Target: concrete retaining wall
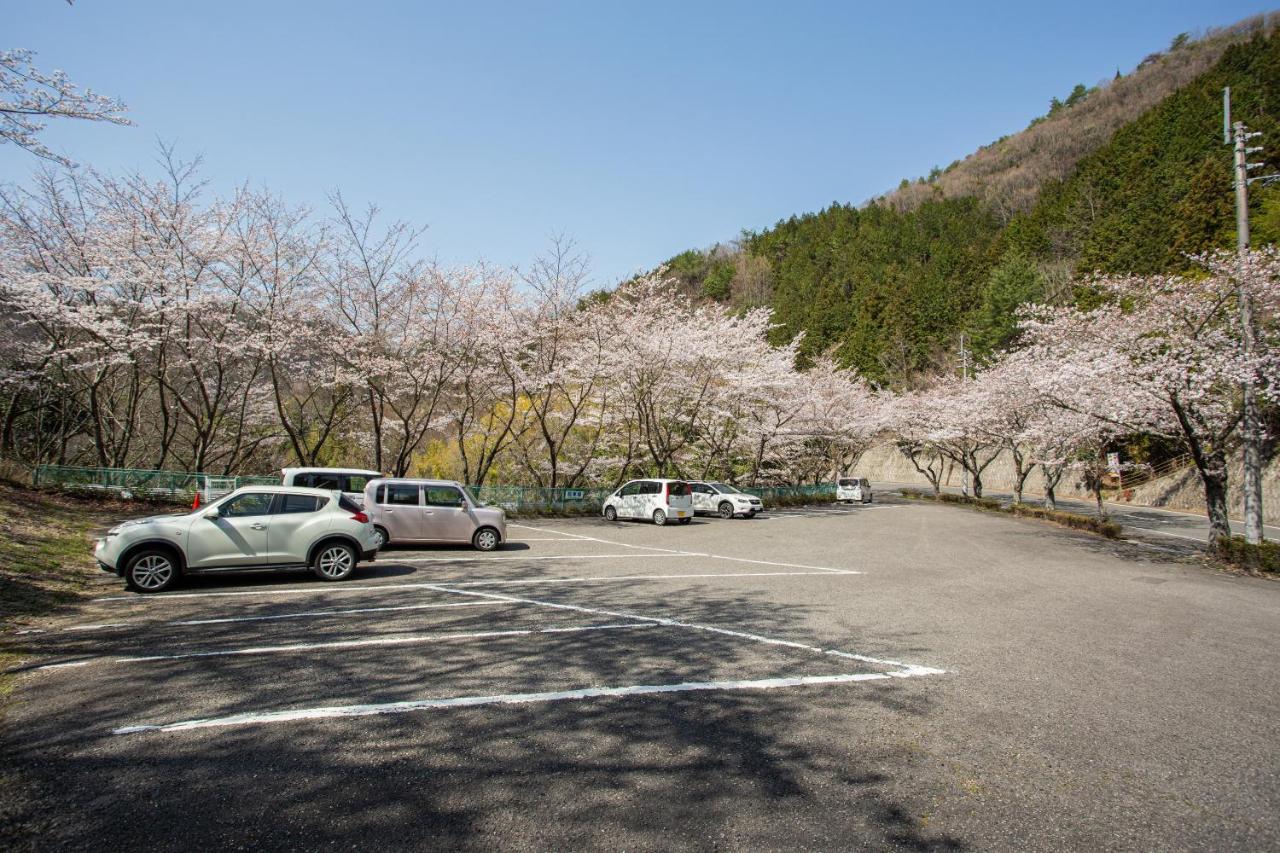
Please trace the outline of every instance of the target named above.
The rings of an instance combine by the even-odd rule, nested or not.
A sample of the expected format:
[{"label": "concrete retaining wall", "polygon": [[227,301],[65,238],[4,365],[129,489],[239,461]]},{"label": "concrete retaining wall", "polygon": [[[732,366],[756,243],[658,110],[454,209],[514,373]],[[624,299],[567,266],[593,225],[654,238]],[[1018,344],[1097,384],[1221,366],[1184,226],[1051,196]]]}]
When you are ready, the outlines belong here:
[{"label": "concrete retaining wall", "polygon": [[[1205,512],[1203,488],[1197,473],[1191,468],[1125,491],[1115,499],[1139,505],[1200,512]],[[872,483],[897,482],[929,486],[928,482],[891,443],[870,448],[852,474],[867,477]],[[1263,485],[1264,518],[1267,522],[1280,524],[1280,462],[1274,461],[1264,470]],[[1003,451],[983,473],[983,488],[992,491],[1012,492],[1014,476],[1011,456]],[[1242,515],[1241,466],[1238,461],[1231,464],[1229,475],[1229,513],[1234,520]],[[1055,491],[1061,497],[1092,498],[1087,489],[1068,475]],[[1023,490],[1028,498],[1040,498],[1044,493],[1043,480],[1037,468],[1027,479]],[[948,464],[942,485],[958,487],[962,484],[962,468]]]}]

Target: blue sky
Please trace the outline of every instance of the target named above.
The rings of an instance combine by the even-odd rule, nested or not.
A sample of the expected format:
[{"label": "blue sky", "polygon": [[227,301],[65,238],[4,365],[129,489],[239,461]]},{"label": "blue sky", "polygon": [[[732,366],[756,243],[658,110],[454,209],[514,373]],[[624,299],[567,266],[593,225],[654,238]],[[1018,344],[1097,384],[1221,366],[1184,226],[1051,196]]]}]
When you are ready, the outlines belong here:
[{"label": "blue sky", "polygon": [[[1163,48],[1176,33],[1225,24],[1269,8],[1266,2],[1075,2],[1070,4],[913,2],[671,3],[470,3],[227,0],[193,3],[152,0],[7,0],[0,46],[33,48],[42,69],[62,68],[81,84],[126,100],[137,127],[52,125],[45,141],[80,162],[110,171],[151,167],[158,139],[176,144],[180,155],[204,157],[204,175],[219,193],[246,181],[318,210],[335,189],[355,204],[376,203],[387,217],[427,226],[421,250],[446,262],[523,263],[543,249],[551,232],[567,232],[592,256],[595,284],[604,286],[690,247],[703,247],[835,201],[859,202],[1023,127],[1079,81],[1091,85]],[[25,181],[38,161],[10,145],[0,147],[0,181]]]}]

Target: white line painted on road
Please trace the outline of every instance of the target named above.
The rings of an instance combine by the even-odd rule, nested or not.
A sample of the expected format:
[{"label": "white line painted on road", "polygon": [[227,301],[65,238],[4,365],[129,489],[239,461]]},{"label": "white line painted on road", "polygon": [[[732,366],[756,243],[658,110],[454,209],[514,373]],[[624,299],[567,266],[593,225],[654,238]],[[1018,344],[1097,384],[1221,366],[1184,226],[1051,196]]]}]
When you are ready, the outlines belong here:
[{"label": "white line painted on road", "polygon": [[458,584],[434,586],[437,591],[533,605],[588,614],[630,619],[734,637],[764,644],[781,646],[870,663],[898,667],[904,672],[915,674],[942,674],[942,670],[835,650],[824,649],[817,646],[717,627],[684,622],[664,617],[650,616],[519,597],[497,593],[460,589]]},{"label": "white line painted on road", "polygon": [[[466,562],[490,562],[544,560],[569,560],[658,558],[669,559],[680,556],[684,556],[686,552],[667,554],[605,554],[583,555],[544,555],[522,556],[470,557],[415,557],[385,561],[389,564],[402,563],[443,563]],[[689,552],[688,556],[709,556],[705,554],[696,554]]]},{"label": "white line painted on road", "polygon": [[482,606],[496,606],[496,602],[454,602],[441,603],[309,611],[280,614],[169,621],[163,622],[148,621],[68,626],[59,630],[66,631],[84,631],[120,628],[157,628],[181,626],[198,626],[216,624],[271,621],[300,618],[316,618],[400,611],[413,611],[435,609]]},{"label": "white line painted on road", "polygon": [[260,616],[234,617],[194,620],[182,620],[164,624],[179,626],[188,626],[257,621],[268,621],[298,618],[311,618],[331,616],[340,616],[387,612],[414,611],[459,607],[478,604],[474,602],[441,603],[363,608],[340,609],[323,611],[307,611],[294,613]]},{"label": "white line painted on road", "polygon": [[[561,583],[610,581],[761,577],[863,575],[861,571],[820,568],[816,571],[764,572],[678,573],[664,574],[564,577],[555,577],[515,580],[499,579],[447,582],[454,586],[485,586],[515,584]],[[368,586],[319,587],[272,589],[247,591],[177,594],[149,596],[144,598],[125,596],[94,599],[94,602],[134,601],[140,603],[152,604],[174,599],[312,594],[320,593],[329,594],[369,591],[417,589],[439,590],[438,581],[409,584],[387,584]],[[136,623],[119,623],[108,627],[127,627]],[[740,558],[723,558],[735,561]]]},{"label": "white line painted on road", "polygon": [[425,644],[461,640],[504,638],[545,634],[556,634],[657,627],[633,622],[629,623],[532,629],[511,629],[507,630],[370,638],[354,640],[288,644],[143,656],[101,657],[72,662],[52,664],[33,668],[39,670],[82,666],[92,663],[126,664],[199,658],[264,655],[316,650]]},{"label": "white line painted on road", "polygon": [[863,574],[859,571],[835,569],[826,567],[751,559],[710,554],[710,557],[715,559],[774,566],[793,568],[817,570],[823,572],[837,574]]},{"label": "white line painted on road", "polygon": [[1191,536],[1153,528],[1141,527],[1134,525],[1130,525],[1131,529],[1137,531],[1178,538],[1197,542],[1201,544],[1205,543],[1207,536]]},{"label": "white line painted on road", "polygon": [[[782,562],[759,560],[724,555],[685,551],[676,549],[657,548],[652,546],[633,545],[616,541],[576,534],[563,534],[577,536],[582,539],[605,544],[630,548],[662,551],[675,556],[708,557],[716,559],[789,568],[797,568],[810,569],[835,573],[850,573],[847,570]],[[543,528],[527,528],[539,530],[541,532],[564,533],[561,531]],[[592,555],[582,555],[581,559],[590,559]],[[548,559],[564,559],[555,557],[548,557]],[[656,556],[654,555],[636,555],[640,556]]]},{"label": "white line painted on road", "polygon": [[446,582],[453,588],[517,585],[557,584],[588,582],[669,579],[767,577],[792,576],[824,576],[832,574],[859,575],[863,573],[856,571],[849,571],[822,569],[817,571],[724,573],[689,573],[673,574],[564,577],[509,580],[482,580],[459,582]]},{"label": "white line painted on road", "polygon": [[[594,687],[571,690],[412,700],[386,703],[321,707],[245,713],[221,717],[191,720],[165,724],[149,724],[125,726],[112,730],[116,736],[150,732],[169,732],[208,728],[403,713],[416,711],[502,704],[527,704],[572,700],[703,691],[769,690],[786,688],[884,680],[896,677],[880,673],[845,674],[725,681],[690,682],[614,687]],[[896,676],[905,678],[936,673],[921,671]]]}]

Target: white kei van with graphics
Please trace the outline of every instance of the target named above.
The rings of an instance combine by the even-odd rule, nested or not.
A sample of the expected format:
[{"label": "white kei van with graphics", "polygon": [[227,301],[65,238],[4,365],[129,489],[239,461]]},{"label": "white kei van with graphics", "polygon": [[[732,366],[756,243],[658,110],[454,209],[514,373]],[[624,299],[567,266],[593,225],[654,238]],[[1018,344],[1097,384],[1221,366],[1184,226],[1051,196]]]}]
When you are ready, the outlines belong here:
[{"label": "white kei van with graphics", "polygon": [[683,525],[690,523],[694,516],[692,494],[689,483],[682,480],[662,479],[654,478],[629,481],[604,500],[602,513],[605,519],[612,521],[620,519],[639,519],[650,520],[660,526],[673,519]]}]

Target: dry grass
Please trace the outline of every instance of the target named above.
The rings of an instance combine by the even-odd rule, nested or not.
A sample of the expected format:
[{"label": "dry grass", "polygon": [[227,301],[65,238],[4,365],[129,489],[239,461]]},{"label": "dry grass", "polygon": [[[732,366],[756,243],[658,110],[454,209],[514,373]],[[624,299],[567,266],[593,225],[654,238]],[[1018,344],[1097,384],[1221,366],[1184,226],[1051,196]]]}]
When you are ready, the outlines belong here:
[{"label": "dry grass", "polygon": [[[73,606],[84,596],[90,580],[99,572],[92,557],[92,533],[124,518],[154,513],[154,509],[136,504],[88,499],[54,492],[37,491],[0,479],[0,609],[0,672],[12,665],[17,655],[11,643],[12,631],[39,617]],[[0,678],[0,697],[7,691],[6,679]]]},{"label": "dry grass", "polygon": [[1266,13],[1208,33],[1175,50],[1150,56],[1135,71],[1116,80],[1100,82],[1097,90],[1080,102],[965,157],[931,181],[917,182],[889,193],[877,200],[899,211],[912,210],[931,197],[978,197],[1006,218],[1031,208],[1045,181],[1066,179],[1079,161],[1105,145],[1118,130],[1212,67],[1230,46],[1277,27],[1277,15]]}]

